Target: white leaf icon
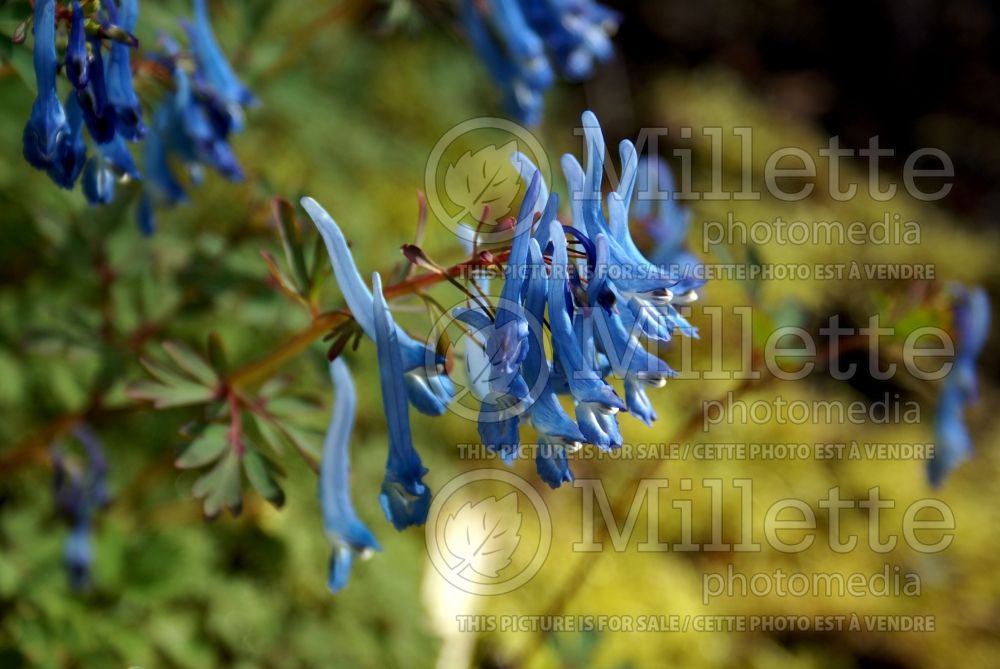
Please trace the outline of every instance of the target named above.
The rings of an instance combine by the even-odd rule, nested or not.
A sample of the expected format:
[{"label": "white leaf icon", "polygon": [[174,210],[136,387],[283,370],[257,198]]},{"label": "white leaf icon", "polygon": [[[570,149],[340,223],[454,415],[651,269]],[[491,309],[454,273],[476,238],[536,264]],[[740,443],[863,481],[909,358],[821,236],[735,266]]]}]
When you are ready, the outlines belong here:
[{"label": "white leaf icon", "polygon": [[449,166],[445,175],[445,190],[450,200],[462,208],[462,216],[469,215],[478,220],[482,216],[485,205],[490,207],[489,220],[498,221],[509,212],[511,203],[517,194],[519,189],[517,174],[510,161],[510,157],[517,149],[517,141],[512,141],[498,149],[494,144],[481,149],[474,154],[470,151],[463,154],[455,164]]},{"label": "white leaf icon", "polygon": [[522,522],[522,516],[517,507],[517,493],[513,492],[499,500],[495,497],[487,498],[474,505],[470,501],[446,519],[444,531],[445,543],[450,553],[461,561],[452,569],[454,573],[459,574],[468,569],[483,577],[494,578],[511,563],[511,557],[520,542],[519,530]]}]

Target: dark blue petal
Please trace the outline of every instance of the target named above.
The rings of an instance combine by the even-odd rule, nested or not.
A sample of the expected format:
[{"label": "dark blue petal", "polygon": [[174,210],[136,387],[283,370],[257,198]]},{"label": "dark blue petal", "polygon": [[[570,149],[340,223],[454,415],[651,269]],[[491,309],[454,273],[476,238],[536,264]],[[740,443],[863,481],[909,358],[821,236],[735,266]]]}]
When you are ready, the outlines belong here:
[{"label": "dark blue petal", "polygon": [[403,369],[396,326],[383,296],[380,276],[375,272],[372,277],[373,317],[379,364],[379,373],[385,414],[389,435],[389,450],[385,475],[380,496],[380,503],[388,519],[398,531],[412,525],[420,525],[425,522],[430,502],[430,491],[421,479],[427,471],[423,466],[419,456],[413,447],[408,412],[408,405],[403,384]]},{"label": "dark blue petal", "polygon": [[115,189],[115,175],[109,165],[101,158],[92,158],[87,161],[83,176],[82,190],[89,203],[93,205],[104,205],[109,203],[113,200]]},{"label": "dark blue petal", "polygon": [[55,0],[36,0],[33,19],[34,42],[33,51],[35,75],[38,93],[23,133],[23,154],[28,163],[38,169],[47,170],[59,159],[61,138],[69,131],[64,110],[57,96],[56,82],[57,60],[55,40]]},{"label": "dark blue petal", "polygon": [[81,112],[72,93],[69,94],[65,109],[67,131],[60,135],[57,146],[57,154],[53,163],[49,166],[47,173],[54,182],[61,187],[72,190],[83,168],[86,160],[86,146],[82,131],[83,124]]},{"label": "dark blue petal", "polygon": [[335,393],[331,418],[324,442],[320,471],[319,494],[326,535],[333,547],[330,568],[329,586],[332,592],[336,592],[346,585],[354,555],[381,550],[370,530],[357,516],[350,498],[350,475],[349,446],[356,408],[356,396],[351,376],[346,364],[340,357],[330,364],[330,371]]},{"label": "dark blue petal", "polygon": [[972,443],[964,418],[964,403],[961,392],[956,384],[946,379],[944,390],[939,400],[936,417],[934,457],[928,461],[928,477],[931,484],[936,487],[941,485],[949,473],[960,463],[969,457],[972,451]]},{"label": "dark blue petal", "polygon": [[557,489],[565,482],[572,482],[574,478],[569,468],[565,450],[562,446],[543,442],[539,444],[536,454],[536,468],[539,475],[551,488]]},{"label": "dark blue petal", "polygon": [[[129,46],[117,40],[112,40],[110,44],[106,72],[108,99],[115,110],[118,132],[128,140],[137,141],[145,137],[146,129],[143,123],[141,105],[134,89],[130,59],[131,51]],[[121,0],[121,9],[114,21],[123,29],[131,33],[134,29],[138,16],[138,0]],[[109,0],[109,7],[113,6],[114,0]]]},{"label": "dark blue petal", "polygon": [[224,100],[233,105],[245,106],[256,103],[256,98],[242,83],[234,73],[216,40],[208,14],[205,0],[194,0],[194,23],[186,25],[191,41],[191,48],[198,67],[198,73]]},{"label": "dark blue petal", "polygon": [[93,140],[100,144],[111,141],[115,135],[117,119],[114,107],[109,102],[100,40],[96,38],[89,38],[92,56],[88,68],[88,80],[86,86],[77,92],[77,97],[83,113],[83,119]]},{"label": "dark blue petal", "polygon": [[89,57],[87,49],[87,44],[84,26],[85,17],[78,0],[72,0],[72,17],[65,57],[65,72],[70,83],[77,89],[82,89],[87,85],[89,76]]}]

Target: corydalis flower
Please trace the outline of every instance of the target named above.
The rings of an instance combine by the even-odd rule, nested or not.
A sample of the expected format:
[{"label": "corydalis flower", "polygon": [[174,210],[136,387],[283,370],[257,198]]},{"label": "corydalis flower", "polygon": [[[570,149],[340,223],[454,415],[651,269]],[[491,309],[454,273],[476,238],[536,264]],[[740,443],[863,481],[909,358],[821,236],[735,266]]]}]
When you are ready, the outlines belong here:
[{"label": "corydalis flower", "polygon": [[[146,129],[142,119],[141,105],[134,89],[131,65],[131,48],[121,41],[115,40],[110,44],[106,70],[106,81],[108,102],[115,111],[117,134],[131,141],[140,141],[145,135]],[[112,0],[106,4],[112,22],[130,34],[134,31],[138,16],[138,0],[121,0],[120,11]]]},{"label": "corydalis flower", "polygon": [[426,519],[431,497],[430,489],[421,481],[426,471],[412,444],[407,402],[403,384],[403,367],[397,328],[383,296],[380,276],[375,272],[372,277],[372,288],[374,296],[373,315],[383,406],[389,433],[389,448],[385,474],[379,499],[385,515],[398,531],[413,525],[423,525]]},{"label": "corydalis flower", "polygon": [[483,398],[478,427],[480,436],[486,445],[508,461],[515,455],[519,445],[518,428],[521,411],[533,401],[521,372],[521,367],[529,351],[529,325],[521,302],[524,285],[534,208],[540,186],[540,178],[536,175],[531,181],[521,206],[515,228],[504,281],[494,322],[480,328],[485,340],[485,351],[488,362],[488,395]]},{"label": "corydalis flower", "polygon": [[[338,225],[313,198],[306,197],[300,201],[323,237],[337,281],[355,320],[369,338],[376,340],[375,320],[373,316],[373,297],[358,271],[347,243]],[[455,392],[454,385],[444,370],[444,360],[430,347],[415,340],[399,328],[394,325],[401,352],[404,385],[410,400],[418,411],[430,415],[442,415]]]},{"label": "corydalis flower", "polygon": [[[246,177],[230,143],[231,134],[243,128],[243,107],[257,100],[236,77],[215,40],[204,0],[194,0],[194,22],[182,22],[189,38],[189,53],[185,54],[178,43],[166,36],[161,36],[164,53],[157,59],[171,73],[175,89],[163,99],[156,111],[146,144],[145,169],[147,186],[138,211],[140,229],[149,234],[155,229],[153,214],[155,205],[172,206],[187,199],[182,183],[171,167],[172,158],[176,158],[183,164],[192,183],[196,185],[201,182],[206,168],[213,169],[229,181],[240,182]],[[196,65],[190,73],[185,62],[189,55]]]},{"label": "corydalis flower", "polygon": [[[113,2],[82,4],[76,0],[72,3],[64,57],[65,71],[72,88],[63,107],[57,97],[57,56],[56,51],[57,5],[51,0],[35,3],[34,28],[34,60],[38,94],[24,134],[24,155],[29,164],[45,171],[60,188],[73,189],[80,175],[84,174],[83,193],[92,204],[105,204],[112,199],[116,181],[139,176],[122,136],[137,140],[141,134],[141,113],[132,85],[128,51],[137,43],[129,32],[134,26],[137,9],[136,0],[123,0],[122,25],[118,25],[117,5]],[[92,11],[104,34],[110,37],[110,60],[105,61],[102,54],[103,37],[86,34],[87,9]],[[87,144],[83,134],[84,126],[97,146],[97,155],[87,159]]]},{"label": "corydalis flower", "polygon": [[84,448],[86,463],[84,468],[72,467],[60,449],[52,449],[53,470],[53,486],[58,512],[71,528],[64,549],[64,561],[72,586],[78,589],[84,588],[89,584],[93,557],[91,535],[93,514],[110,502],[106,479],[107,466],[102,447],[96,435],[87,426],[81,425],[73,430],[74,435]]},{"label": "corydalis flower", "polygon": [[67,138],[70,133],[64,109],[59,100],[56,84],[57,60],[55,37],[55,0],[38,0],[35,4],[33,22],[34,39],[33,54],[35,76],[38,92],[23,134],[23,154],[28,163],[40,170],[49,170],[61,161],[61,152],[66,150]]},{"label": "corydalis flower", "polygon": [[236,76],[216,40],[208,14],[205,0],[195,0],[194,5],[195,18],[193,23],[185,22],[184,25],[190,37],[192,54],[197,64],[196,84],[204,88],[206,92],[222,102],[225,109],[230,115],[232,124],[237,131],[242,128],[242,108],[256,103],[256,98],[248,88]]},{"label": "corydalis flower", "polygon": [[332,593],[341,590],[347,583],[355,557],[367,557],[371,552],[381,550],[370,530],[358,517],[351,502],[350,487],[349,443],[352,432],[356,407],[356,395],[349,369],[344,361],[339,358],[330,363],[330,371],[335,394],[331,418],[324,442],[320,471],[319,494],[326,535],[333,547],[329,571],[328,586]]},{"label": "corydalis flower", "polygon": [[978,383],[976,371],[976,362],[988,338],[990,323],[990,306],[988,297],[983,289],[978,287],[972,289],[956,286],[953,290],[953,319],[956,343],[956,355],[953,368],[944,380],[938,403],[936,422],[936,447],[934,456],[928,463],[928,476],[932,485],[938,486],[957,465],[971,454],[972,442],[965,420],[965,412],[967,407],[978,400]]},{"label": "corydalis flower", "polygon": [[579,80],[590,76],[594,62],[609,59],[613,53],[609,35],[617,29],[618,15],[591,0],[462,0],[462,19],[472,45],[503,92],[506,106],[522,122],[535,125],[541,118],[544,92],[553,84],[554,76],[550,59],[555,61],[556,68],[568,79]]}]

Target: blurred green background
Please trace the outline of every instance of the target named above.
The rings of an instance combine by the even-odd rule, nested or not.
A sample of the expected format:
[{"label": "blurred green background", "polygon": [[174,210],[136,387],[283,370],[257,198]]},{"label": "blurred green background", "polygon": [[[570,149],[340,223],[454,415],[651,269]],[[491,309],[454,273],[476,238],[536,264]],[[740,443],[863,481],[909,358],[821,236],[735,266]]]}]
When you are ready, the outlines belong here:
[{"label": "blurred green background", "polygon": [[[33,98],[23,79],[26,51],[3,41],[0,83],[0,226],[0,667],[629,667],[991,667],[1000,655],[1000,511],[995,501],[999,475],[994,354],[988,348],[981,364],[984,397],[970,418],[977,454],[935,492],[918,461],[570,461],[577,478],[600,478],[610,493],[630,489],[637,477],[754,479],[756,522],[770,503],[787,495],[817,501],[838,484],[846,497],[861,498],[876,484],[898,507],[883,515],[890,526],[914,499],[937,496],[953,509],[958,525],[954,545],[940,554],[809,551],[804,554],[642,553],[635,537],[625,552],[577,553],[581,492],[567,487],[552,492],[535,477],[531,461],[518,461],[513,470],[536,484],[554,518],[553,548],[539,576],[512,594],[489,598],[462,595],[429,567],[422,531],[394,532],[376,504],[387,440],[371,343],[346,356],[357,378],[360,407],[353,442],[353,493],[359,514],[377,535],[384,552],[356,565],[349,588],[333,597],[326,590],[327,555],[312,470],[291,451],[281,458],[287,502],[281,511],[248,493],[242,515],[205,523],[189,489],[198,474],[171,467],[195,410],[133,410],[124,384],[145,376],[137,358],[161,356],[158,341],[173,338],[202,350],[209,332],[218,332],[233,368],[257,359],[307,324],[307,316],[270,285],[261,249],[280,257],[280,245],[269,223],[271,197],[315,196],[346,230],[362,273],[401,266],[397,245],[413,239],[426,159],[439,136],[463,120],[499,112],[490,82],[459,34],[438,19],[409,21],[418,6],[397,5],[408,20],[390,30],[381,5],[251,1],[211,3],[216,29],[236,69],[262,101],[234,143],[249,180],[237,186],[210,174],[189,205],[160,214],[157,235],[142,239],[131,219],[132,191],[100,211],[87,206],[79,192],[62,192],[20,159],[21,130]],[[559,85],[548,97],[546,119],[536,134],[555,166],[560,153],[582,151],[574,130],[585,107],[600,116],[609,145],[647,126],[692,127],[695,189],[708,190],[710,147],[698,128],[752,126],[757,156],[792,144],[816,153],[832,134],[845,134],[858,147],[872,134],[890,134],[901,155],[919,146],[940,145],[957,158],[956,197],[929,206],[900,196],[885,204],[862,197],[841,204],[819,194],[803,202],[696,202],[690,243],[699,248],[703,221],[792,219],[877,221],[889,210],[921,224],[919,246],[823,247],[762,246],[753,251],[766,262],[932,262],[940,279],[998,288],[995,186],[981,175],[997,168],[996,124],[983,131],[996,91],[980,87],[985,101],[971,113],[937,76],[922,80],[923,107],[889,107],[866,76],[852,90],[849,64],[863,68],[845,31],[829,53],[815,47],[790,76],[765,18],[804,12],[803,35],[836,11],[826,4],[812,12],[775,3],[730,11],[737,3],[711,2],[683,9],[652,2],[625,6],[618,58],[584,86]],[[465,614],[927,614],[937,618],[934,633],[606,633],[602,634],[458,633],[454,615]],[[722,306],[725,368],[738,368],[741,332],[731,309],[754,298],[762,331],[778,322],[812,326],[837,313],[858,324],[874,313],[904,315],[923,307],[927,286],[871,281],[715,282],[705,288],[703,302]],[[904,384],[883,389],[922,403],[921,425],[732,425],[703,436],[689,427],[705,400],[726,395],[738,382],[678,380],[652,395],[660,420],[651,428],[623,419],[626,442],[929,442],[934,389]],[[96,520],[94,586],[85,594],[71,591],[60,562],[66,529],[54,515],[48,443],[83,412],[108,446],[113,505]],[[702,606],[702,575],[730,563],[740,570],[879,572],[886,562],[920,574],[924,592],[916,598],[723,598]],[[499,464],[458,460],[455,445],[478,441],[474,424],[452,416],[434,420],[411,411],[415,438],[434,490],[465,469]],[[322,343],[281,368],[308,405],[295,422],[318,435],[327,423],[330,397]],[[815,381],[751,386],[742,398],[865,399],[871,388],[837,384],[821,373]],[[187,11],[184,2],[143,3],[138,35],[148,45]],[[442,263],[463,258],[452,236],[431,219],[424,247]],[[707,368],[712,336],[709,320],[695,310],[703,338],[693,345],[695,368]],[[743,261],[747,248],[714,248],[713,262]],[[341,304],[334,282],[328,280],[321,303],[331,308]],[[994,81],[989,59],[969,86]],[[12,6],[3,9],[5,35],[18,21]],[[973,67],[983,55],[972,49],[956,67]],[[402,311],[401,322],[418,330],[422,317]],[[140,81],[140,95],[156,98],[155,83]],[[853,511],[845,522],[863,530],[864,515]],[[736,495],[726,495],[726,518],[738,510]],[[823,107],[788,100],[808,100],[825,90]],[[913,48],[939,49],[941,35]],[[865,179],[861,164],[850,165],[853,180]],[[699,521],[694,536],[706,538],[710,529]],[[723,169],[736,182],[735,157]]]}]

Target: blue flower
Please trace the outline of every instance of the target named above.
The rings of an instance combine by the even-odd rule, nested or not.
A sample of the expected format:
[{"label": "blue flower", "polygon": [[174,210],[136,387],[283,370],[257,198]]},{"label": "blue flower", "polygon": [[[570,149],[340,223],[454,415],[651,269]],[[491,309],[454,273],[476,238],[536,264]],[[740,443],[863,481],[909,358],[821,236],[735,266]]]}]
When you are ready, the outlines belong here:
[{"label": "blue flower", "polygon": [[117,122],[117,116],[114,108],[109,101],[103,56],[101,50],[101,39],[92,36],[88,41],[91,47],[92,56],[88,64],[88,71],[86,85],[77,91],[77,98],[82,109],[84,121],[92,138],[99,144],[111,141],[115,135]]},{"label": "blue flower", "polygon": [[57,510],[70,527],[70,532],[64,547],[64,563],[72,586],[78,590],[89,586],[93,557],[91,537],[93,516],[95,512],[109,503],[110,499],[107,487],[107,466],[102,447],[96,435],[86,425],[79,425],[72,432],[83,447],[86,458],[86,468],[70,466],[61,450],[53,449],[51,453],[53,465],[53,486]]},{"label": "blue flower", "polygon": [[385,474],[379,499],[384,513],[398,531],[413,525],[422,525],[426,520],[432,492],[421,480],[427,472],[412,444],[407,402],[403,384],[403,365],[398,331],[384,298],[379,273],[374,273],[372,277],[373,302],[372,311],[379,365],[379,372],[383,403],[389,434],[389,449]]},{"label": "blue flower", "polygon": [[646,229],[655,244],[650,256],[653,264],[664,269],[679,282],[673,288],[674,293],[683,293],[699,288],[705,281],[699,280],[701,263],[687,248],[687,235],[690,224],[690,210],[679,205],[673,196],[674,190],[673,176],[666,162],[661,159],[644,158],[639,164],[635,202],[632,209],[632,218]]},{"label": "blue flower", "polygon": [[986,292],[980,287],[969,289],[956,285],[953,289],[953,319],[956,343],[956,354],[953,368],[944,380],[938,402],[935,428],[936,438],[936,447],[933,458],[928,462],[928,477],[932,485],[939,486],[953,469],[972,453],[972,441],[965,420],[965,412],[968,406],[978,400],[978,384],[976,370],[976,362],[988,338],[990,326],[990,304]]},{"label": "blue flower", "polygon": [[242,108],[254,104],[257,100],[250,90],[244,86],[233,71],[215,38],[208,14],[205,0],[194,0],[194,11],[195,15],[193,24],[184,21],[184,26],[190,36],[191,50],[197,65],[197,79],[224,103],[235,131],[242,129]]},{"label": "blue flower", "polygon": [[48,170],[58,162],[64,138],[70,131],[64,110],[59,100],[56,85],[57,59],[55,39],[55,0],[36,0],[33,23],[34,39],[33,54],[35,75],[38,92],[23,134],[23,154],[27,162],[37,169]]},{"label": "blue flower", "polygon": [[[404,372],[403,379],[410,401],[418,411],[430,415],[442,415],[455,393],[454,384],[444,371],[444,359],[431,347],[415,340],[398,327],[394,326],[401,351],[402,365]],[[337,281],[355,320],[369,338],[374,340],[376,333],[375,320],[372,315],[373,298],[356,267],[346,240],[338,225],[314,199],[307,197],[300,201],[323,237]]]},{"label": "blue flower", "polygon": [[63,188],[72,189],[84,166],[86,158],[86,145],[82,134],[83,124],[82,115],[74,94],[70,93],[67,98],[65,107],[66,123],[67,132],[61,135],[55,161],[47,168],[47,173],[54,183]]},{"label": "blue flower", "polygon": [[[202,181],[206,166],[231,181],[240,182],[246,177],[229,141],[231,133],[242,128],[243,111],[241,106],[255,101],[254,97],[236,78],[214,39],[204,2],[195,0],[195,23],[183,22],[190,38],[190,51],[195,63],[194,71],[189,73],[183,62],[187,59],[179,44],[168,36],[160,36],[165,53],[157,58],[172,75],[175,90],[164,97],[154,114],[145,144],[144,172],[147,186],[137,212],[140,228],[149,235],[155,228],[154,209],[156,205],[170,206],[187,200],[185,190],[171,169],[171,158],[176,157],[183,163],[192,182],[196,185]],[[134,21],[134,12],[126,5],[122,13]],[[123,96],[122,106],[129,102],[127,96]]]},{"label": "blue flower", "polygon": [[[531,277],[526,289],[525,308],[530,315],[534,326],[529,342],[529,350],[523,366],[525,378],[537,395],[528,410],[528,419],[538,433],[539,441],[536,457],[536,466],[540,477],[553,488],[557,488],[564,482],[570,482],[574,479],[567,463],[566,452],[578,450],[586,439],[579,427],[564,411],[549,380],[551,372],[544,350],[542,324],[547,298],[548,283],[541,249],[536,239],[531,239],[529,249]],[[543,219],[540,224],[552,223]]]},{"label": "blue flower", "polygon": [[[134,89],[131,66],[131,48],[126,44],[117,40],[112,40],[109,49],[106,71],[108,101],[115,110],[117,132],[126,139],[136,142],[145,136],[146,130],[142,118],[141,105]],[[138,17],[138,0],[121,0],[120,14],[113,0],[105,3],[112,22],[129,33],[133,33]]]},{"label": "blue flower", "polygon": [[328,587],[334,593],[342,589],[347,583],[353,561],[357,557],[365,557],[381,549],[369,528],[358,517],[351,502],[350,484],[349,443],[353,428],[356,406],[356,394],[349,370],[342,358],[337,358],[330,365],[330,372],[335,392],[332,414],[324,442],[320,471],[319,494],[326,536],[333,547],[329,570]]},{"label": "blue flower", "polygon": [[565,237],[562,228],[557,222],[552,222],[550,236],[553,247],[552,260],[553,270],[548,289],[548,299],[549,315],[555,361],[567,383],[569,391],[577,403],[589,406],[603,414],[610,415],[626,408],[615,392],[604,380],[596,365],[596,351],[593,346],[593,328],[588,322],[590,316],[584,315],[574,323],[573,314],[575,309],[571,295],[568,289],[565,270],[568,266],[568,257]]},{"label": "blue flower", "polygon": [[110,203],[114,196],[116,176],[110,166],[103,157],[93,157],[88,160],[84,169],[82,188],[85,196],[91,205],[102,205]]},{"label": "blue flower", "polygon": [[86,36],[84,27],[85,17],[78,0],[72,0],[72,12],[71,25],[64,59],[66,75],[73,87],[77,89],[83,89],[88,84],[90,57],[88,53]]},{"label": "blue flower", "polygon": [[506,108],[520,121],[532,125],[537,124],[541,117],[544,92],[553,84],[554,76],[549,54],[555,60],[557,68],[569,79],[580,80],[591,74],[595,60],[603,61],[611,58],[612,50],[609,36],[617,27],[619,16],[597,3],[585,0],[462,0],[461,17],[471,44],[502,91]]},{"label": "blue flower", "polygon": [[529,351],[529,323],[525,317],[522,302],[526,276],[528,252],[535,207],[540,187],[540,176],[536,173],[529,186],[521,206],[514,230],[512,243],[495,321],[479,329],[485,341],[485,351],[488,362],[488,395],[480,399],[482,404],[478,424],[478,431],[484,443],[509,463],[516,454],[520,444],[519,427],[521,415],[533,400],[521,372],[521,367]]}]

